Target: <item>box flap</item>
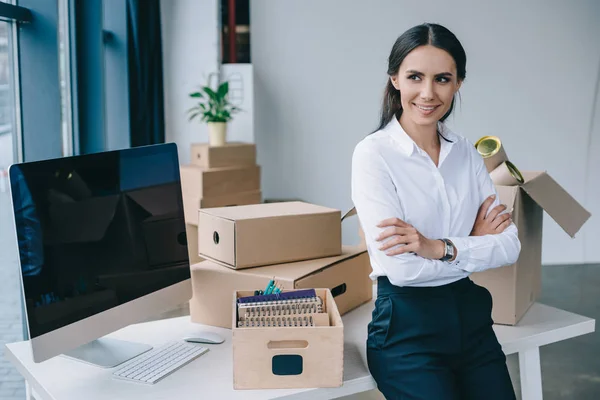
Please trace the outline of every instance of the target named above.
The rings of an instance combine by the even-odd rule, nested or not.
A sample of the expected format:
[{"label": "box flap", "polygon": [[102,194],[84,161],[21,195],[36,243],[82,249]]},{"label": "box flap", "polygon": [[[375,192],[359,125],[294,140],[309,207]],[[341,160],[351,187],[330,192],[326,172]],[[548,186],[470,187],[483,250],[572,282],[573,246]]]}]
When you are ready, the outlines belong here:
[{"label": "box flap", "polygon": [[553,179],[546,172],[523,172],[525,183],[520,187],[542,208],[573,238],[583,225],[589,218],[592,215],[586,210],[568,193]]},{"label": "box flap", "polygon": [[[238,270],[229,269],[232,273],[266,277],[289,281],[295,281],[311,274],[318,270],[332,265],[341,261],[358,255],[366,251],[366,250],[359,246],[343,246],[342,254],[338,256],[281,264],[277,264],[261,267]],[[208,260],[193,266],[197,269],[211,269],[225,272],[221,264],[212,260]]]},{"label": "box flap", "polygon": [[316,214],[336,212],[340,212],[339,210],[303,202],[283,202],[281,203],[271,203],[257,204],[233,207],[223,207],[201,210],[201,212],[232,220],[246,220],[250,219],[289,216],[297,216],[311,214]]},{"label": "box flap", "polygon": [[518,186],[501,186],[499,185],[495,187],[499,197],[499,203],[507,206],[507,209],[510,213],[513,210],[515,201],[519,188]]}]

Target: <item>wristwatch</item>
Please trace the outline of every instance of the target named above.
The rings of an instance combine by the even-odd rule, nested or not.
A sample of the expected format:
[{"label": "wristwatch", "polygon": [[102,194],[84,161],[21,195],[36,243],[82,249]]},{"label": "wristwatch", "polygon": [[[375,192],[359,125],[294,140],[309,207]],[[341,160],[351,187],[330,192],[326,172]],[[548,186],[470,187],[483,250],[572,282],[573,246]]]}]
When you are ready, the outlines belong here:
[{"label": "wristwatch", "polygon": [[445,251],[444,256],[439,259],[441,261],[447,261],[451,260],[454,256],[454,247],[453,243],[449,240],[444,238],[445,239],[439,239],[444,242],[445,246]]}]

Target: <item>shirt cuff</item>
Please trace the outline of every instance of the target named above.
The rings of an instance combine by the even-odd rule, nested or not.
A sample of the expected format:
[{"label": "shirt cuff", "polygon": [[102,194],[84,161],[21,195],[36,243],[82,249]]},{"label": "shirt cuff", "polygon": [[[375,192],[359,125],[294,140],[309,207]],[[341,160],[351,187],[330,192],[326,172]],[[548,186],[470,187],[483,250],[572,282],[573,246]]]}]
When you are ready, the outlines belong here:
[{"label": "shirt cuff", "polygon": [[455,237],[446,238],[451,241],[454,245],[457,252],[456,258],[451,262],[449,264],[456,267],[461,268],[468,263],[469,253],[469,249],[466,242],[465,238]]}]

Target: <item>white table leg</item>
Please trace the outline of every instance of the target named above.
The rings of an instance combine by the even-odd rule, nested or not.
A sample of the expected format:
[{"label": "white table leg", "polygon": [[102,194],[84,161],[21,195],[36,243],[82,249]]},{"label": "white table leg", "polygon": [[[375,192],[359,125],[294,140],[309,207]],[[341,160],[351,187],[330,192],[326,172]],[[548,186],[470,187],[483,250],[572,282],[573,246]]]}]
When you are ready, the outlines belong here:
[{"label": "white table leg", "polygon": [[539,347],[535,347],[518,353],[520,370],[521,388],[522,400],[542,400],[543,396],[542,388],[541,367],[539,351]]}]

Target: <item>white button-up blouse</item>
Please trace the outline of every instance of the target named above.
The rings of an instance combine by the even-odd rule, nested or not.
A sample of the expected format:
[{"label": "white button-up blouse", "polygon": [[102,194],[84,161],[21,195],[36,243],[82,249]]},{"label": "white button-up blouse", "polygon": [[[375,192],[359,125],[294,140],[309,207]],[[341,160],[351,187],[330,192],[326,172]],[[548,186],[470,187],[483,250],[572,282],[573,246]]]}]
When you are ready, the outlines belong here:
[{"label": "white button-up blouse", "polygon": [[[480,155],[468,140],[452,132],[442,123],[438,124],[439,132],[452,143],[440,138],[441,148],[437,167],[426,152],[419,148],[394,117],[386,127],[364,138],[355,148],[352,161],[352,198],[364,233],[372,267],[371,279],[386,275],[391,283],[398,286],[437,286],[450,283],[465,277],[471,273],[514,263],[517,259],[521,248],[516,226],[512,223],[500,234],[480,236],[469,236],[472,229],[480,206],[487,197],[495,193],[496,198],[489,210],[499,204],[497,193]],[[385,228],[376,227],[381,220],[396,217],[412,225],[425,237],[431,239],[449,238],[457,249],[456,259],[452,262],[427,259],[414,254],[405,254],[389,256],[377,248],[383,243],[375,240]]]}]

